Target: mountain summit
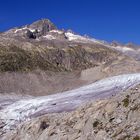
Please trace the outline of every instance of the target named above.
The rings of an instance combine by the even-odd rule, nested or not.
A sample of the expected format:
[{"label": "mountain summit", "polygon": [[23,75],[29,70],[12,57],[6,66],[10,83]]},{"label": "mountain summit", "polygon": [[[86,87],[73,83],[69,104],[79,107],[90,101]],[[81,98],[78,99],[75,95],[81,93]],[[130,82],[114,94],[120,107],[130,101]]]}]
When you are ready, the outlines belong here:
[{"label": "mountain summit", "polygon": [[48,32],[52,30],[56,30],[58,28],[48,19],[43,19],[39,20],[29,25],[28,27],[33,30],[34,29],[35,30],[42,31],[44,33]]},{"label": "mountain summit", "polygon": [[50,20],[46,19],[41,19],[43,20],[39,20],[31,24],[26,26],[27,27],[23,27],[27,29],[26,33],[27,37],[35,39],[35,38],[45,35],[50,31],[52,30],[56,30],[57,28]]}]

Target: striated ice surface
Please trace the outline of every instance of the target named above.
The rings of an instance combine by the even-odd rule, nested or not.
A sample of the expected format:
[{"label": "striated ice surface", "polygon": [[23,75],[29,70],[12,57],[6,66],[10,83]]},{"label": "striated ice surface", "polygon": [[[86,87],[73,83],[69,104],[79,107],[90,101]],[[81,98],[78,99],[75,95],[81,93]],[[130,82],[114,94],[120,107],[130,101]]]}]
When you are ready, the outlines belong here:
[{"label": "striated ice surface", "polygon": [[[129,74],[116,76],[104,79],[88,85],[69,91],[52,95],[33,98],[33,97],[26,98],[24,99],[12,100],[12,98],[9,99],[9,104],[7,103],[4,108],[3,107],[0,111],[0,119],[6,124],[4,128],[5,130],[9,130],[12,127],[18,124],[22,121],[25,121],[38,116],[49,113],[67,112],[75,109],[83,103],[85,103],[91,100],[102,99],[100,98],[105,98],[118,93],[131,87],[140,83],[140,73],[135,73],[137,74]],[[2,106],[2,101],[0,101],[0,106]]]}]

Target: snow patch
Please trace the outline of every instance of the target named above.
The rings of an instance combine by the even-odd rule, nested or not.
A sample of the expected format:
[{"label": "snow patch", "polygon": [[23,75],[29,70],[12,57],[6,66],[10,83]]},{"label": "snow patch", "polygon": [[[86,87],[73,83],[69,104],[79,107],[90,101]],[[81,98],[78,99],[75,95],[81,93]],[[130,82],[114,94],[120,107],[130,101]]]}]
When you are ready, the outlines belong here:
[{"label": "snow patch", "polygon": [[27,28],[32,32],[35,32],[37,30],[33,29]]},{"label": "snow patch", "polygon": [[123,52],[132,51],[136,51],[132,48],[120,46],[116,46],[118,47],[114,47],[115,49]]},{"label": "snow patch", "polygon": [[106,44],[102,41],[97,40],[97,39],[85,37],[83,36],[74,34],[70,32],[66,32],[65,35],[69,41],[72,41],[84,43],[95,43],[104,45]]},{"label": "snow patch", "polygon": [[46,35],[42,37],[45,38],[49,40],[53,40],[56,39],[54,36],[50,35]]},{"label": "snow patch", "polygon": [[54,33],[63,34],[63,32],[59,30],[51,30],[50,33]]},{"label": "snow patch", "polygon": [[25,27],[18,29],[15,30],[14,33],[18,33],[18,32],[26,30],[30,30],[31,32],[35,32],[36,30],[37,29],[32,29],[27,27],[26,25]]},{"label": "snow patch", "polygon": [[79,35],[76,35],[72,33],[68,32],[66,32],[65,35],[68,39],[69,41],[78,40],[83,40],[87,41],[87,39]]},{"label": "snow patch", "polygon": [[23,28],[17,29],[13,32],[16,33],[20,31],[28,29],[29,28],[25,27]]}]

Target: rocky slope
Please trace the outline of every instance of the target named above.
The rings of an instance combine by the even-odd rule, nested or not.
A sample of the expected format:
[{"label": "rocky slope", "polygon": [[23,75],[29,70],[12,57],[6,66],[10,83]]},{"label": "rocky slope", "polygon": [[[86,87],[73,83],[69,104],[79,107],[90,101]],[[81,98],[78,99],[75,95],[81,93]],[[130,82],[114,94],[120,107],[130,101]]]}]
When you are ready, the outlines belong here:
[{"label": "rocky slope", "polygon": [[29,49],[21,48],[18,46],[11,45],[7,46],[1,46],[0,49],[0,70],[1,72],[10,71],[14,72],[17,71],[31,71],[37,69],[53,71],[68,71],[72,70],[85,69],[90,67],[94,67],[103,64],[101,63],[106,63],[115,59],[119,57],[119,53],[113,50],[107,48],[94,46],[95,47],[79,46],[79,45],[68,47],[70,46],[65,46],[65,48],[55,48],[51,47],[49,48],[46,46],[45,48],[43,47],[36,46]]},{"label": "rocky slope", "polygon": [[58,139],[67,140],[123,140],[139,140],[140,138],[140,101],[139,102],[140,94],[140,85],[126,91],[121,93],[121,94],[116,96],[109,99],[101,100],[94,102],[89,103],[81,107],[75,111],[70,113],[65,113],[46,115],[32,120],[22,124],[18,129],[7,134],[3,139],[7,140],[32,140],[30,139],[37,140],[60,140]]},{"label": "rocky slope", "polygon": [[20,28],[15,28],[3,33],[0,37],[1,37],[0,42],[0,72],[11,71],[30,71],[38,69],[52,71],[64,71],[79,70],[97,66],[108,62],[112,61],[118,57],[121,56],[119,52],[104,46],[106,45],[99,41],[91,39],[86,38],[79,35],[75,35],[75,34],[68,31],[62,31],[57,29],[49,20],[44,19],[39,21],[32,23],[34,24],[24,26]]},{"label": "rocky slope", "polygon": [[[36,85],[32,79],[33,76],[40,81],[45,81],[41,78],[43,77],[37,78],[39,74],[44,76],[46,80],[51,75],[57,75],[56,77],[60,77],[58,73],[63,72],[70,72],[75,73],[77,70],[79,74],[84,69],[90,68],[103,67],[102,66],[112,62],[112,61],[121,59],[125,58],[129,60],[131,58],[128,58],[119,52],[111,48],[107,47],[105,43],[101,41],[80,36],[73,33],[69,31],[58,30],[56,26],[53,23],[46,19],[45,19],[34,22],[33,24],[24,26],[19,28],[12,29],[5,32],[0,35],[0,72],[2,72],[1,79],[3,79],[5,83],[12,81],[9,83],[14,83],[12,87],[19,82],[15,78],[16,73],[19,78],[17,79],[23,78],[23,73],[31,82],[27,84],[28,85],[33,84],[31,85]],[[2,84],[1,88],[1,92],[5,92],[6,90]],[[15,90],[11,90],[11,92],[16,92],[16,88]],[[47,70],[47,75],[43,72]],[[79,80],[79,84],[84,82]],[[19,90],[25,86],[20,87],[19,85]],[[32,35],[28,35],[30,31]],[[10,92],[10,88],[6,91]],[[61,84],[61,77],[59,81]],[[8,77],[6,75],[8,71]],[[93,81],[99,79],[93,79]],[[53,73],[54,74],[48,74],[48,73]],[[34,75],[30,77],[29,75]],[[13,81],[10,80],[13,79]],[[45,82],[42,83],[45,84]],[[63,87],[66,88],[68,87]]]}]

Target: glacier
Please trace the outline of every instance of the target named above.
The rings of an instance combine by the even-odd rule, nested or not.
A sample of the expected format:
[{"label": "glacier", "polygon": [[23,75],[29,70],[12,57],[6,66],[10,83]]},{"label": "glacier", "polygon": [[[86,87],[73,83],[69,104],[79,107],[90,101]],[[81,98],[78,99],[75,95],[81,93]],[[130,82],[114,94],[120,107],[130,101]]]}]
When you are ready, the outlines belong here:
[{"label": "glacier", "polygon": [[[24,121],[31,120],[29,119],[34,118],[42,115],[51,113],[68,112],[73,110],[80,106],[81,104],[86,103],[90,101],[94,101],[98,99],[104,99],[111,96],[119,93],[138,84],[140,84],[140,73],[137,73],[133,74],[128,74],[111,77],[103,79],[91,84],[72,90],[61,93],[59,93],[52,95],[37,97],[30,97],[23,99],[24,98],[19,99],[19,97],[17,100],[12,98],[9,98],[9,103],[5,104],[3,108],[3,103],[1,99],[0,102],[0,108],[1,106],[0,113],[0,120],[5,123],[3,130],[7,131],[13,128],[17,125]],[[8,100],[5,101],[8,102]]]}]

